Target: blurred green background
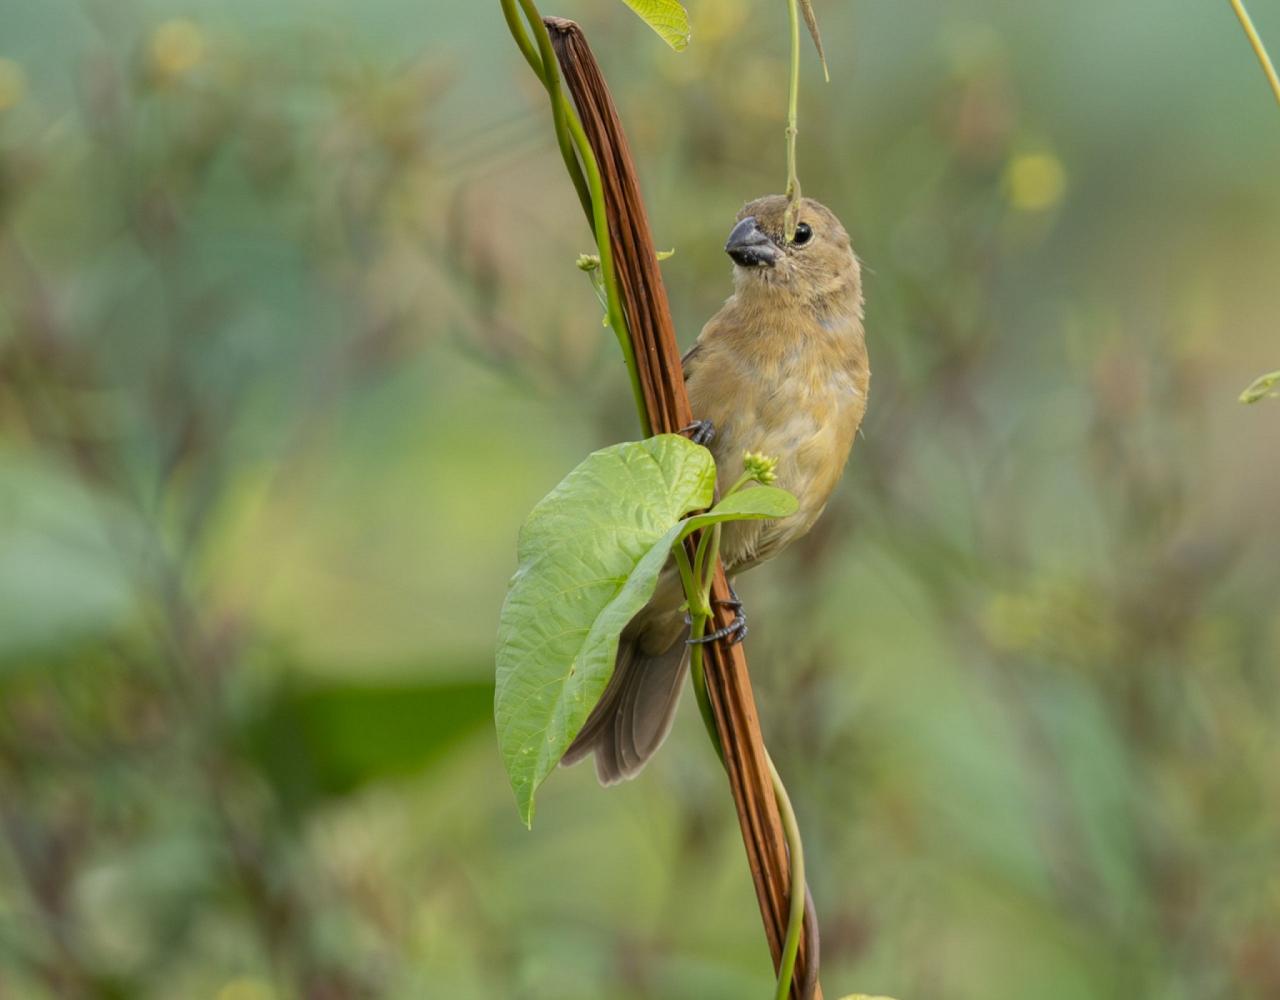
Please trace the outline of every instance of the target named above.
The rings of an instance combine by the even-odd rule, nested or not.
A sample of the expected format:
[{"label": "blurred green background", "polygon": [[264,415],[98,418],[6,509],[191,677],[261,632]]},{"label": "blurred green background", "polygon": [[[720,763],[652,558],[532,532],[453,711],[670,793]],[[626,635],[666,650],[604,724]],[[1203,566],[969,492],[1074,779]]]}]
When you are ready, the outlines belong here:
[{"label": "blurred green background", "polygon": [[[591,242],[553,144],[545,102],[508,36],[496,3],[431,0],[5,0],[0,8],[0,996],[19,998],[739,998],[768,996],[772,976],[731,803],[689,698],[666,748],[638,781],[602,792],[588,766],[553,775],[531,834],[518,821],[490,724],[493,636],[523,514],[589,450],[637,433],[617,350],[575,256]],[[752,611],[750,650],[765,732],[801,815],[822,927],[826,994],[885,993],[907,1000],[1280,998],[1280,463],[1280,407],[1235,402],[1253,376],[1280,365],[1280,117],[1227,4],[819,1],[833,82],[806,51],[799,146],[804,189],[839,212],[865,261],[873,385],[870,411],[841,490],[812,536],[739,586]],[[616,0],[548,0],[545,11],[581,20],[610,79],[637,155],[683,345],[731,290],[721,247],[739,204],[782,185],[786,42],[782,3],[692,0],[693,45],[676,56]],[[1259,28],[1280,45],[1280,6],[1256,0]]]}]

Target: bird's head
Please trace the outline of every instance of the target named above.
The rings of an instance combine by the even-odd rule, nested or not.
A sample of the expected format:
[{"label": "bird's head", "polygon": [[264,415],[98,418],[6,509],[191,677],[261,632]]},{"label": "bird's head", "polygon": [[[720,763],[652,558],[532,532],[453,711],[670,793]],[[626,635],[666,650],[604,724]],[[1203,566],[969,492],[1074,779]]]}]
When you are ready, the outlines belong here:
[{"label": "bird's head", "polygon": [[784,195],[770,195],[749,202],[740,211],[725,246],[726,253],[734,260],[735,284],[739,292],[756,291],[820,298],[845,293],[860,296],[860,270],[847,233],[835,215],[819,202],[809,198],[801,199],[794,238],[788,243],[784,234],[784,216],[789,202]]}]

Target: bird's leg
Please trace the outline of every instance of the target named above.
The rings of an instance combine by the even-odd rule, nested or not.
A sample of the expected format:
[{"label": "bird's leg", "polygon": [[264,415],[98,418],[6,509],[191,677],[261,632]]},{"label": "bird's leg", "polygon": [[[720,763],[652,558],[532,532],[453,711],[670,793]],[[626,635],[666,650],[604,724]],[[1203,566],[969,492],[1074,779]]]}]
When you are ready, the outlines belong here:
[{"label": "bird's leg", "polygon": [[704,446],[708,444],[714,439],[716,432],[714,424],[711,420],[695,420],[677,433],[688,436],[693,443]]},{"label": "bird's leg", "polygon": [[734,617],[730,624],[698,638],[690,638],[686,640],[687,644],[703,644],[712,642],[728,637],[730,646],[742,642],[748,634],[748,629],[746,616],[743,610],[743,604],[730,582],[729,587],[731,599],[724,601],[713,601],[713,603],[734,611]]}]

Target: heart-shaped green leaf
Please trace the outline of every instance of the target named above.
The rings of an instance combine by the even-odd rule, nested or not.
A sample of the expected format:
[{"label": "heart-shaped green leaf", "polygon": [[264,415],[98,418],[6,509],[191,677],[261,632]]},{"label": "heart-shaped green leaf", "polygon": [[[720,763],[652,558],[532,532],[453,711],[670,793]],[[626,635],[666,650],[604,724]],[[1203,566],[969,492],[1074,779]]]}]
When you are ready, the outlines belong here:
[{"label": "heart-shaped green leaf", "polygon": [[622,0],[629,7],[663,38],[676,52],[682,51],[689,45],[690,29],[686,8],[677,0]]},{"label": "heart-shaped green leaf", "polygon": [[678,435],[663,435],[643,441],[617,445],[592,454],[534,508],[520,533],[517,568],[502,610],[498,636],[495,714],[500,748],[523,820],[531,824],[537,787],[555,767],[605,689],[612,673],[621,629],[650,598],[671,547],[683,529],[682,515],[711,503],[716,471],[710,452]]}]

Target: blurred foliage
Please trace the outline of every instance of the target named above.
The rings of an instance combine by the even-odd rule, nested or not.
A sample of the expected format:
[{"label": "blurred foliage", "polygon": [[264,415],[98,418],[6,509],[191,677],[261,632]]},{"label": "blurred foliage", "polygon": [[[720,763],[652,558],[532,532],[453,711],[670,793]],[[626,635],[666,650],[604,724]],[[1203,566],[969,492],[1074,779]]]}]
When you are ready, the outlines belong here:
[{"label": "blurred foliage", "polygon": [[[587,767],[552,775],[535,833],[518,824],[487,719],[495,624],[525,512],[589,450],[636,434],[621,364],[574,258],[591,245],[547,127],[545,105],[492,5],[339,0],[47,0],[6,5],[0,35],[0,995],[22,997],[736,998],[768,994],[771,975],[731,804],[688,697],[670,743],[638,781],[602,792]],[[1280,995],[1280,884],[1277,880],[1280,626],[1275,413],[1236,403],[1239,387],[1274,366],[1280,155],[1273,107],[1226,6],[966,1],[939,6],[860,2],[821,10],[833,84],[807,59],[800,141],[805,190],[838,210],[865,261],[874,380],[870,412],[840,494],[800,549],[743,580],[764,730],[800,813],[823,931],[826,989],[916,998],[1268,998]],[[630,130],[659,244],[680,251],[664,267],[684,344],[729,292],[723,240],[736,209],[782,177],[785,50],[773,1],[703,0],[691,5],[692,45],[675,55],[618,3],[564,0],[591,37]],[[1263,36],[1280,37],[1273,12],[1255,10]]]}]

